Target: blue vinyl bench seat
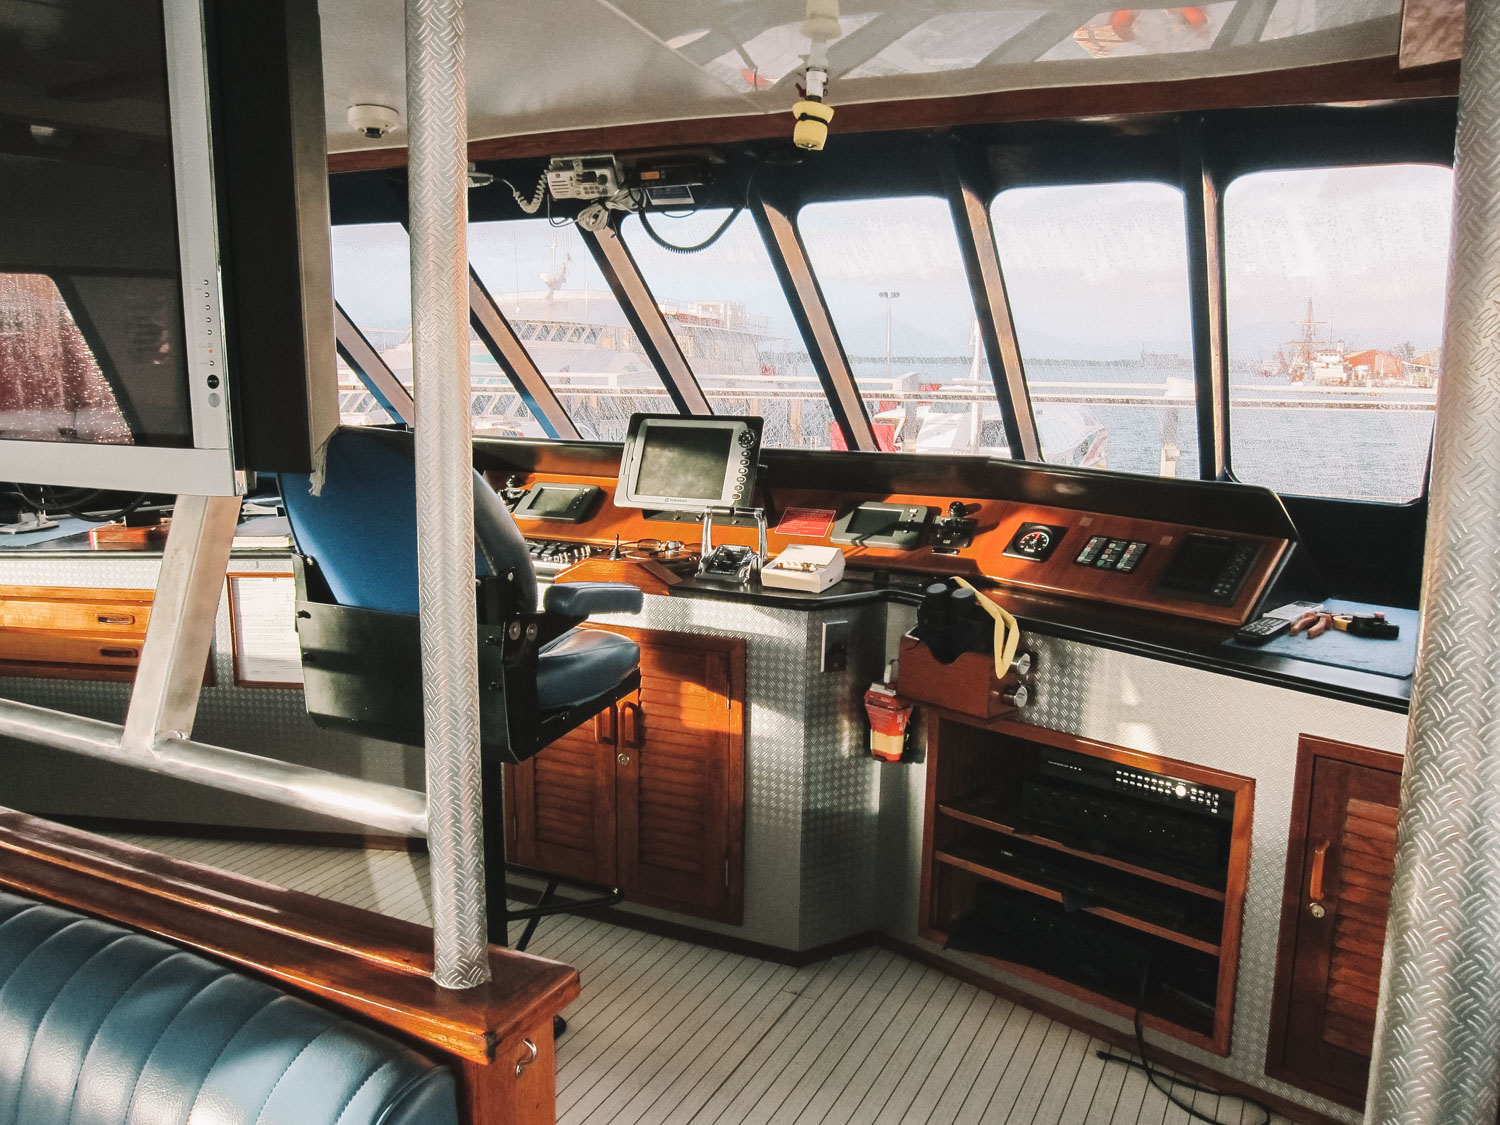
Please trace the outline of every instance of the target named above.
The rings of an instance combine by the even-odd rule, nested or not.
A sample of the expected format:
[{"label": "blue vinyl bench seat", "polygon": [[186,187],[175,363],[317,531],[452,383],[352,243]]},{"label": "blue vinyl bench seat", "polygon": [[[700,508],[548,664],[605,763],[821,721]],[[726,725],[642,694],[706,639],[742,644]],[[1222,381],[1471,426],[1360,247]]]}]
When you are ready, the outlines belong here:
[{"label": "blue vinyl bench seat", "polygon": [[448,1070],[391,1039],[250,977],[150,936],[0,890],[0,1125],[457,1125],[454,1079]]}]

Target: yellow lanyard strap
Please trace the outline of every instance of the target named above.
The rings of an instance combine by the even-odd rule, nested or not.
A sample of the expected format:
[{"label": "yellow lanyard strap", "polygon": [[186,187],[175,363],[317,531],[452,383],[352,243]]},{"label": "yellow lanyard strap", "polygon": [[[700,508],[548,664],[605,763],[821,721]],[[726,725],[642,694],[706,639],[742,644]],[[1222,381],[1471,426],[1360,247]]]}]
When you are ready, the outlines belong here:
[{"label": "yellow lanyard strap", "polygon": [[960,586],[968,589],[974,593],[978,602],[994,619],[994,639],[995,673],[997,679],[1004,679],[1013,663],[1020,641],[1020,631],[1015,617],[961,577],[954,577],[954,581]]}]

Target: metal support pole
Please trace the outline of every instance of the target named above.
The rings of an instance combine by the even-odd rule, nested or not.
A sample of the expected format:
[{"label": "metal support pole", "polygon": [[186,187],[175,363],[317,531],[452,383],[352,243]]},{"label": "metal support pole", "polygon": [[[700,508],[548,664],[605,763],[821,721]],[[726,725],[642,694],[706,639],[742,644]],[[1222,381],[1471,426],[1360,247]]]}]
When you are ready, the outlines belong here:
[{"label": "metal support pole", "polygon": [[812,362],[849,450],[879,452],[878,442],[843,347],[790,212],[782,205],[758,195],[752,202],[756,221],[791,309],[809,349]]},{"label": "metal support pole", "polygon": [[178,496],[159,574],[150,617],[120,743],[126,753],[149,756],[160,737],[186,738],[191,734],[204,673],[211,649],[218,607],[222,596],[231,546],[241,506],[239,496]]},{"label": "metal support pole", "polygon": [[611,226],[597,232],[583,232],[583,237],[601,273],[663,382],[666,392],[680,413],[694,415],[711,415],[713,410],[696,379],[680,346],[616,227]]},{"label": "metal support pole", "polygon": [[1500,6],[1490,0],[1471,0],[1467,7],[1457,140],[1456,189],[1441,383],[1437,414],[1423,589],[1424,618],[1411,709],[1380,1005],[1366,1119],[1379,1125],[1495,1125],[1500,1078],[1500,459],[1500,144]]},{"label": "metal support pole", "polygon": [[1197,283],[1190,286],[1191,328],[1195,378],[1195,410],[1199,447],[1199,477],[1215,481],[1223,476],[1229,464],[1229,430],[1226,295],[1223,259],[1223,233],[1221,199],[1218,180],[1205,156],[1202,119],[1193,119],[1183,124],[1181,164],[1190,273]]},{"label": "metal support pole", "polygon": [[469,271],[469,297],[472,326],[491,354],[506,372],[515,390],[520,394],[528,409],[552,439],[581,440],[582,436],[555,392],[540,371],[472,267]]},{"label": "metal support pole", "polygon": [[466,248],[467,135],[463,0],[405,0],[409,134],[409,192],[418,549],[430,866],[434,925],[434,978],[441,987],[463,989],[489,980],[485,910],[483,797],[479,731],[472,446],[468,352],[468,268]]},{"label": "metal support pole", "polygon": [[[988,207],[994,192],[983,189],[970,159],[949,145],[939,150],[940,166],[973,298],[976,320],[999,402],[1010,455],[1012,459],[1042,460],[1032,403]],[[976,417],[975,436],[975,452],[981,419]]]}]

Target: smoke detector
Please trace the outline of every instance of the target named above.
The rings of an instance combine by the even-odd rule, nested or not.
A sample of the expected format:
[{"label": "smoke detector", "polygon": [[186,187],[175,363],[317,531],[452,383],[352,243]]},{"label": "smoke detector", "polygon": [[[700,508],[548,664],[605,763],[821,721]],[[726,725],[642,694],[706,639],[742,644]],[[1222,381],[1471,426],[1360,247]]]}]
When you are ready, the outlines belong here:
[{"label": "smoke detector", "polygon": [[374,140],[380,139],[400,125],[400,117],[396,109],[383,105],[363,103],[348,106],[348,120],[350,127],[367,139]]}]

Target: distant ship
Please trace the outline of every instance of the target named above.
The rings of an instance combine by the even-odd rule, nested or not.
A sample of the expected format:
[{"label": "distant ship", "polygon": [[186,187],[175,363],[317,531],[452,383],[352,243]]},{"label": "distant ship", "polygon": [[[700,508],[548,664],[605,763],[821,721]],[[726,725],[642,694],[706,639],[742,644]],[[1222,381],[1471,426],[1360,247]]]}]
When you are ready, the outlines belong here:
[{"label": "distant ship", "polygon": [[1441,355],[1437,350],[1417,355],[1408,344],[1400,355],[1373,348],[1347,352],[1330,340],[1319,338],[1318,328],[1328,322],[1315,319],[1313,300],[1309,298],[1305,320],[1293,323],[1301,330],[1299,337],[1282,345],[1274,358],[1263,363],[1256,373],[1259,377],[1310,386],[1375,386],[1427,388],[1435,383]]}]

